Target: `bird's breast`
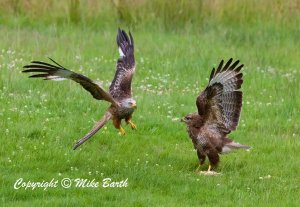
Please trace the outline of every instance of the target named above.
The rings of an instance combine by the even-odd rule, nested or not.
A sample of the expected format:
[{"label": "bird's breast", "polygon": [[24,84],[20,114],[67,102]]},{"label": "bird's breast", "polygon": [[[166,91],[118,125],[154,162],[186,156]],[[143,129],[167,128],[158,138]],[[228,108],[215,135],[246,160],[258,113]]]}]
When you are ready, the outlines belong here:
[{"label": "bird's breast", "polygon": [[119,119],[123,119],[129,116],[133,113],[134,109],[132,108],[125,108],[122,107],[120,108],[116,111],[116,115]]}]

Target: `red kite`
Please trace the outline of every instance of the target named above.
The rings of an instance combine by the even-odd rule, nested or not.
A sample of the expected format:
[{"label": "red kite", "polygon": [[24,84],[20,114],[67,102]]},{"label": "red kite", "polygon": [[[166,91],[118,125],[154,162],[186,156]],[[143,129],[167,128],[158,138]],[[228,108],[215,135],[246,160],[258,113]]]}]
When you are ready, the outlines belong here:
[{"label": "red kite", "polygon": [[118,29],[117,44],[119,48],[120,57],[117,62],[116,71],[115,75],[108,92],[107,92],[98,84],[87,77],[69,70],[64,67],[53,60],[49,58],[55,65],[38,61],[32,61],[30,65],[23,66],[27,69],[21,72],[31,72],[40,73],[29,76],[32,78],[42,78],[45,80],[59,80],[70,79],[80,84],[85,89],[90,92],[95,99],[104,100],[111,103],[111,105],[103,116],[96,124],[93,129],[77,142],[74,147],[74,150],[95,134],[100,129],[111,119],[112,119],[115,128],[119,129],[122,136],[125,132],[121,125],[121,120],[125,119],[126,123],[131,125],[131,129],[136,129],[135,124],[131,121],[132,115],[136,107],[136,101],[132,98],[131,85],[133,75],[135,71],[134,44],[130,31],[128,36],[125,31]]}]

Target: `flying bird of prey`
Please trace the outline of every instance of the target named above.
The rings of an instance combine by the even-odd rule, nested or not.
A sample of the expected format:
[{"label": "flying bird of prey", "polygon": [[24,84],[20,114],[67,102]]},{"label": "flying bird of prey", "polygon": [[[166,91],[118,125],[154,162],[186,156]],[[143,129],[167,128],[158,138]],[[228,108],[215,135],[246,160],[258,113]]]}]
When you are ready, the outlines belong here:
[{"label": "flying bird of prey", "polygon": [[120,57],[117,62],[115,76],[109,88],[109,92],[107,92],[98,84],[87,77],[69,70],[64,67],[53,60],[49,58],[54,64],[37,61],[32,61],[31,64],[24,66],[25,70],[21,72],[34,72],[39,74],[30,75],[30,78],[42,78],[45,80],[59,80],[70,79],[78,83],[93,96],[96,100],[103,100],[112,103],[102,118],[98,121],[90,132],[89,132],[74,145],[74,150],[90,138],[111,119],[112,119],[114,127],[119,130],[121,135],[125,135],[125,131],[121,125],[121,120],[125,119],[126,123],[130,125],[132,129],[136,129],[136,125],[132,121],[132,115],[136,107],[136,101],[132,98],[131,85],[133,75],[135,71],[134,44],[130,31],[128,36],[125,31],[119,29],[116,40],[119,49]]},{"label": "flying bird of prey", "polygon": [[198,109],[197,113],[190,114],[181,119],[187,124],[187,131],[192,141],[200,163],[198,170],[208,156],[209,164],[208,173],[218,165],[219,161],[219,154],[231,151],[233,149],[242,148],[246,149],[250,147],[234,142],[226,136],[232,131],[235,130],[238,124],[242,105],[242,92],[240,89],[243,82],[243,75],[241,71],[243,64],[239,65],[239,60],[232,64],[232,58],[224,65],[223,59],[220,63],[217,69],[213,68],[209,79],[209,83],[205,90],[197,97],[196,104]]}]

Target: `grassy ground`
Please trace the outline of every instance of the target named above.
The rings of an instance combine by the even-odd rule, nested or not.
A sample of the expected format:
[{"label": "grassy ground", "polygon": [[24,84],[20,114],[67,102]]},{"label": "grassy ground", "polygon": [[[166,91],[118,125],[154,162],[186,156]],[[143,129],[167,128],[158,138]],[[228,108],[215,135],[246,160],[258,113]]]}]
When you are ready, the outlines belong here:
[{"label": "grassy ground", "polygon": [[[86,75],[95,80],[100,80],[107,89],[114,74],[115,64],[118,54],[115,42],[116,29],[120,25],[116,23],[105,29],[89,27],[85,25],[60,25],[52,24],[32,26],[25,26],[21,23],[24,19],[17,17],[14,21],[0,26],[1,39],[0,44],[0,138],[1,203],[5,206],[37,206],[41,205],[56,206],[200,206],[222,205],[227,206],[295,206],[299,205],[300,181],[299,139],[300,105],[299,93],[300,87],[300,50],[299,30],[294,21],[280,28],[276,23],[251,25],[233,24],[205,24],[200,29],[186,30],[162,30],[158,28],[143,28],[132,29],[136,45],[137,70],[133,84],[134,94],[138,103],[138,109],[134,115],[134,120],[138,127],[138,131],[131,131],[130,127],[125,127],[127,134],[121,138],[110,123],[77,151],[73,151],[72,147],[76,140],[86,133],[101,116],[108,106],[105,102],[96,101],[78,85],[70,81],[55,82],[27,79],[26,75],[20,73],[22,66],[33,60],[47,61],[46,57],[51,57],[68,68]],[[196,110],[195,99],[198,93],[206,86],[211,68],[219,63],[221,59],[240,59],[245,64],[244,93],[244,104],[239,128],[230,136],[237,141],[254,147],[250,152],[240,151],[222,156],[218,170],[223,176],[211,177],[197,175],[194,171],[197,166],[197,158],[184,126],[177,120],[186,114]],[[53,178],[60,181],[64,178],[81,178],[94,179],[102,184],[102,180],[109,177],[116,181],[128,179],[128,188],[74,188],[64,189],[60,185],[56,188],[27,190],[23,189],[15,190],[13,186],[17,179],[22,178],[26,181],[49,181]]]}]

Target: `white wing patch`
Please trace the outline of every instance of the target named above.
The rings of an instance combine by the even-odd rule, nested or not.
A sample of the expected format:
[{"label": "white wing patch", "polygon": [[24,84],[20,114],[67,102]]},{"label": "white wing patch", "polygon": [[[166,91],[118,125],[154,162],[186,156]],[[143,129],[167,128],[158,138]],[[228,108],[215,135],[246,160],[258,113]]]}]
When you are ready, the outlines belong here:
[{"label": "white wing patch", "polygon": [[44,79],[56,81],[60,81],[65,80],[71,77],[72,74],[74,74],[74,72],[64,69],[58,69],[53,75],[49,75]]},{"label": "white wing patch", "polygon": [[49,80],[58,81],[66,80],[66,78],[63,78],[59,76],[47,76],[45,79]]},{"label": "white wing patch", "polygon": [[119,50],[120,57],[125,57],[125,56],[121,48],[120,47],[118,48]]},{"label": "white wing patch", "polygon": [[60,69],[58,70],[54,73],[54,75],[59,76],[64,78],[68,78],[73,74],[75,73],[69,70],[66,70]]}]

